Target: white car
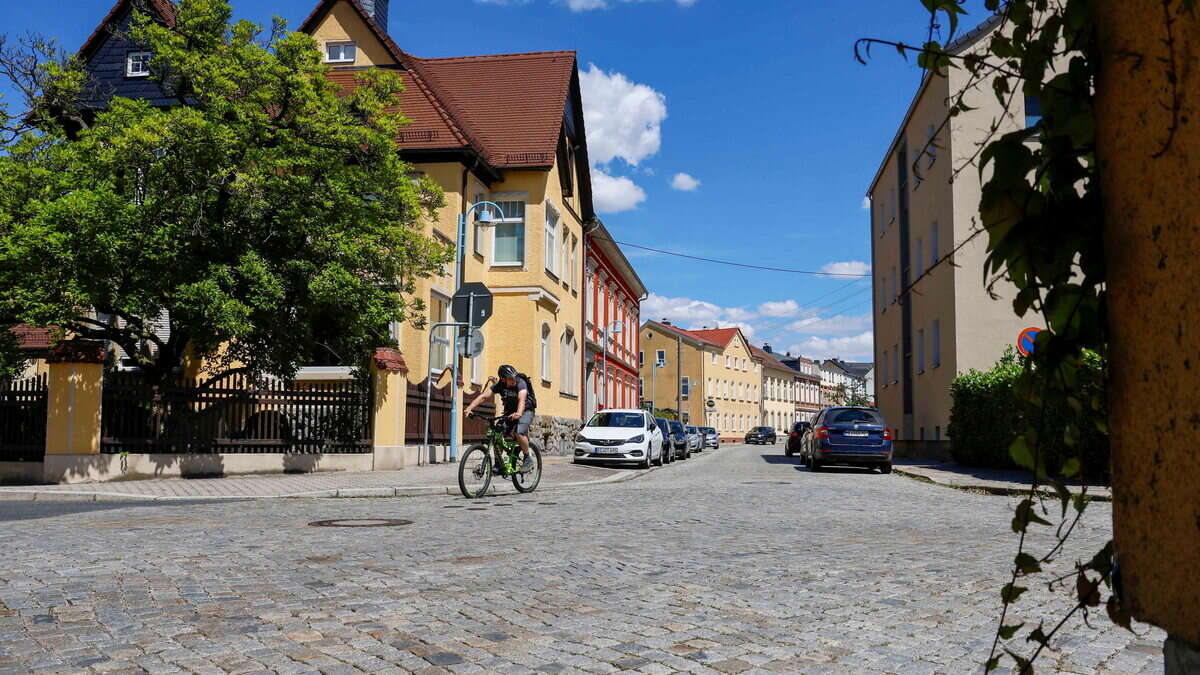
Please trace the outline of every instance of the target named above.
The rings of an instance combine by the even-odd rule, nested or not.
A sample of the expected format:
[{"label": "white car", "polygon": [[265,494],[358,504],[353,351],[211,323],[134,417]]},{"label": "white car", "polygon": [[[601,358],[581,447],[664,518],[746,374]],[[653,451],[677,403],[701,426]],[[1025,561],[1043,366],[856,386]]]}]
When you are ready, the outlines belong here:
[{"label": "white car", "polygon": [[648,469],[652,463],[661,466],[664,460],[663,450],[664,442],[661,431],[653,417],[639,409],[612,409],[596,413],[576,436],[574,461],[578,463],[595,462],[636,464],[641,468]]}]

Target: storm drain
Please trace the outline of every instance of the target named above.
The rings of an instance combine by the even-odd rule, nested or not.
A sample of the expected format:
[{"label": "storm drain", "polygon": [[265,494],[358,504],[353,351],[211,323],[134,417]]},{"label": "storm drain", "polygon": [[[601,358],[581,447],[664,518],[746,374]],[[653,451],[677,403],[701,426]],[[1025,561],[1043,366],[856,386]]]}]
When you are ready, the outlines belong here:
[{"label": "storm drain", "polygon": [[398,519],[338,519],[334,520],[324,520],[311,522],[308,526],[317,527],[330,527],[351,528],[374,527],[391,527],[411,525],[413,521]]}]

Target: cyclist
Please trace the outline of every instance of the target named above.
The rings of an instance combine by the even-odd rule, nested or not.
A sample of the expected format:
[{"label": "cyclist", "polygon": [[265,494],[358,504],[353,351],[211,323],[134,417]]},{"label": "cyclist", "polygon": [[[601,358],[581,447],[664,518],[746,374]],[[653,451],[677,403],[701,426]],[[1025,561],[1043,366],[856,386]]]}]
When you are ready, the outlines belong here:
[{"label": "cyclist", "polygon": [[[520,375],[512,365],[502,365],[498,371],[499,380],[492,386],[486,388],[467,407],[465,414],[470,415],[473,409],[494,395],[501,395],[504,415],[508,420],[509,429],[522,451],[522,463],[521,470],[528,471],[535,469],[535,464],[529,450],[528,432],[533,419],[536,406],[536,400],[526,377]],[[488,378],[491,383],[494,378]]]}]

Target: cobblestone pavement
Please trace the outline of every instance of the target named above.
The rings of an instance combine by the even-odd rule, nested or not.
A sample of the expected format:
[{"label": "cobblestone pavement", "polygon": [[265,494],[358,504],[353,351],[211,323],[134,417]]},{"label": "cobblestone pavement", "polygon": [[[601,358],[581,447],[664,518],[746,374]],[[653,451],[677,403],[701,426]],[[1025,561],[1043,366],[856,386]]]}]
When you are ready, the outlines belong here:
[{"label": "cobblestone pavement", "polygon": [[[0,502],[0,675],[31,672],[278,673],[438,672],[951,673],[979,672],[998,613],[998,593],[1016,542],[1008,527],[1013,501],[857,470],[809,474],[775,448],[728,446],[625,483],[471,503],[459,498],[97,503]],[[1041,665],[1041,673],[1162,673],[1161,634],[1142,627],[1136,636],[1093,614],[1093,629],[1074,622]],[[1109,535],[1110,506],[1097,504],[1071,541],[1068,561],[1093,553]],[[410,519],[408,526],[369,528],[312,527],[314,520],[351,519]],[[1016,609],[1026,621],[1059,614],[1064,602],[1034,612],[1028,601]],[[1021,600],[1046,600],[1044,584]]]},{"label": "cobblestone pavement", "polygon": [[[936,483],[953,487],[988,490],[1000,493],[1013,492],[1020,493],[1028,490],[1032,474],[1024,471],[965,467],[952,462],[948,463],[926,462],[918,460],[899,460],[894,468],[898,472]],[[1108,501],[1112,499],[1111,487],[1106,486],[1086,486],[1086,492],[1094,498]],[[1077,482],[1068,482],[1067,487],[1074,495],[1083,492],[1085,487]],[[1048,493],[1051,488],[1044,488]]]},{"label": "cobblestone pavement", "polygon": [[[395,471],[363,472],[337,472],[235,476],[219,478],[181,478],[36,486],[0,487],[0,500],[17,499],[57,500],[94,495],[96,501],[128,498],[147,499],[221,499],[300,496],[325,497],[347,496],[360,497],[401,496],[437,493],[458,494],[458,463],[442,463]],[[542,485],[548,487],[614,479],[633,470],[572,464],[569,458],[548,457],[544,460]],[[496,478],[492,488],[513,492],[511,482]]]}]

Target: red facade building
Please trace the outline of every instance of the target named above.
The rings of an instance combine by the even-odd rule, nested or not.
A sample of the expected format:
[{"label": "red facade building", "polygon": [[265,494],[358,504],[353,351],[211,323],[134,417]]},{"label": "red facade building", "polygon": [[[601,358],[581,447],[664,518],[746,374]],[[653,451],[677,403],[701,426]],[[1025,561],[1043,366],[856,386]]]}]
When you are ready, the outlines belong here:
[{"label": "red facade building", "polygon": [[585,421],[598,409],[638,407],[640,403],[638,355],[639,351],[640,303],[646,296],[646,287],[602,223],[598,219],[585,234],[585,300],[583,304],[586,351],[584,363],[586,384],[582,403],[582,416]]}]

